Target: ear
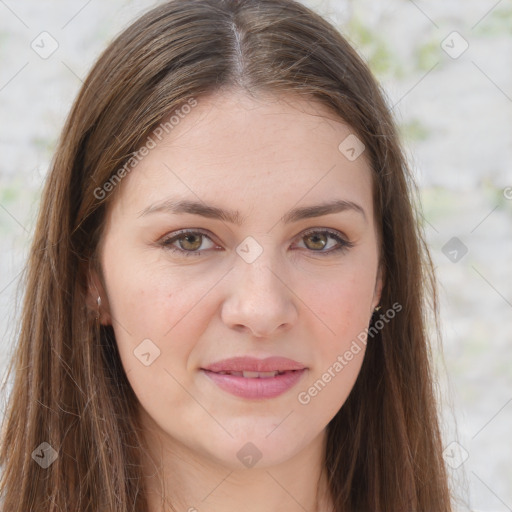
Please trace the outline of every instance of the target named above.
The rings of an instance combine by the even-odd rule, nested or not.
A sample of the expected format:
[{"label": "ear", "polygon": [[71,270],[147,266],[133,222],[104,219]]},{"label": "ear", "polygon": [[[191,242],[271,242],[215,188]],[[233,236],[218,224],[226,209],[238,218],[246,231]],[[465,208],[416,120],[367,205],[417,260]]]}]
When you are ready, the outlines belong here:
[{"label": "ear", "polygon": [[384,274],[383,267],[382,263],[379,263],[374,291],[374,294],[372,302],[372,313],[379,303],[381,299],[382,292],[384,284]]},{"label": "ear", "polygon": [[[86,302],[88,309],[97,317],[99,314],[99,322],[103,325],[112,325],[108,298],[104,286],[97,270],[90,263],[88,273],[88,288]],[[99,297],[101,300],[97,301]]]}]

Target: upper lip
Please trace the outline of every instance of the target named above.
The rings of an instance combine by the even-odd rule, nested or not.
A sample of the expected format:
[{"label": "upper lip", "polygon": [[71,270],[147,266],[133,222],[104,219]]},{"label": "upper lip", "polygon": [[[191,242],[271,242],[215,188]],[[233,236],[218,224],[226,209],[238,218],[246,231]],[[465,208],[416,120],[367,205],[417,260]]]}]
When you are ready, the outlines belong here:
[{"label": "upper lip", "polygon": [[283,357],[271,357],[263,359],[260,359],[252,357],[236,357],[215,362],[201,369],[213,372],[225,372],[229,371],[238,372],[247,371],[260,372],[300,370],[306,369],[304,365],[296,361]]}]

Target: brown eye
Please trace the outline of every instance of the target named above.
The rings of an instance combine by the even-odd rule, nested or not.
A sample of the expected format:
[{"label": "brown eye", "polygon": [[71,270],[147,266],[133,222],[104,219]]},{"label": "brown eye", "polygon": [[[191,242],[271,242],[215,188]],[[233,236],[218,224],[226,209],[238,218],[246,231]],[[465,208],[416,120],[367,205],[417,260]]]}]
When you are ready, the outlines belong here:
[{"label": "brown eye", "polygon": [[316,229],[308,232],[302,235],[301,240],[305,248],[311,250],[309,251],[323,256],[332,255],[338,252],[343,252],[354,246],[354,243],[344,239],[340,233],[327,230],[320,230]]},{"label": "brown eye", "polygon": [[304,240],[308,240],[312,243],[306,243],[305,245],[310,249],[317,250],[321,250],[327,245],[328,241],[328,236],[323,233],[313,233],[304,237]]},{"label": "brown eye", "polygon": [[199,231],[183,231],[170,236],[164,237],[160,242],[161,246],[179,255],[187,256],[192,255],[200,256],[205,250],[212,249],[215,245],[209,236]]},{"label": "brown eye", "polygon": [[185,250],[192,251],[198,250],[202,243],[202,236],[204,235],[198,234],[186,234],[181,237],[177,239],[181,248]]}]

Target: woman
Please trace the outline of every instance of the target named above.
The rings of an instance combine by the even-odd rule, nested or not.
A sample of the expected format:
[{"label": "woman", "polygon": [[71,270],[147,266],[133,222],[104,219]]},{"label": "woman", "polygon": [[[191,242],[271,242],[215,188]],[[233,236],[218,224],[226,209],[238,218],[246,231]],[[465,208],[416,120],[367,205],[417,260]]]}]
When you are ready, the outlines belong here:
[{"label": "woman", "polygon": [[174,0],[155,8],[126,29],[103,53],[87,78],[69,115],[47,180],[28,266],[20,336],[12,366],[15,373],[0,446],[2,511],[148,511],[175,510],[450,511],[426,330],[427,312],[437,313],[436,291],[431,262],[414,209],[414,184],[402,154],[394,124],[372,74],[346,41],[330,24],[302,5],[288,0]]}]

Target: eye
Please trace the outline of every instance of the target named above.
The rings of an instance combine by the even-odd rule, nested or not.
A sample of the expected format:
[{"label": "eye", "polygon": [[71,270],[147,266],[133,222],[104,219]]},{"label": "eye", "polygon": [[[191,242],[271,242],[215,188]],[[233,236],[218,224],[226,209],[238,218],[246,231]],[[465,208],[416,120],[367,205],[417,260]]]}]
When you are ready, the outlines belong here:
[{"label": "eye", "polygon": [[[212,249],[215,245],[209,236],[205,233],[201,231],[183,230],[170,236],[165,237],[159,242],[164,248],[180,255],[187,256],[195,255],[200,256],[202,252],[208,249]],[[354,246],[354,243],[346,240],[336,231],[315,229],[309,231],[302,235],[300,239],[307,241],[306,248],[312,252],[324,255],[328,255],[340,251],[345,251]],[[210,245],[206,247],[202,247],[204,240],[210,240]],[[334,240],[336,244],[329,244],[329,239]],[[323,250],[327,247],[330,250]]]},{"label": "eye", "polygon": [[[316,230],[311,230],[302,235],[301,240],[305,240],[305,246],[313,252],[323,255],[328,255],[340,251],[345,251],[354,246],[354,243],[344,239],[338,232],[329,230],[322,230],[314,229]],[[329,239],[334,240],[336,243],[329,245]],[[322,250],[327,247],[330,250]]]},{"label": "eye", "polygon": [[[184,230],[170,237],[164,237],[160,242],[161,245],[167,249],[185,256],[190,256],[194,254],[200,256],[202,251],[213,247],[214,245],[209,236],[200,231],[190,231]],[[203,243],[204,239],[210,240],[212,244],[199,250]],[[178,246],[175,245],[177,242]]]}]

